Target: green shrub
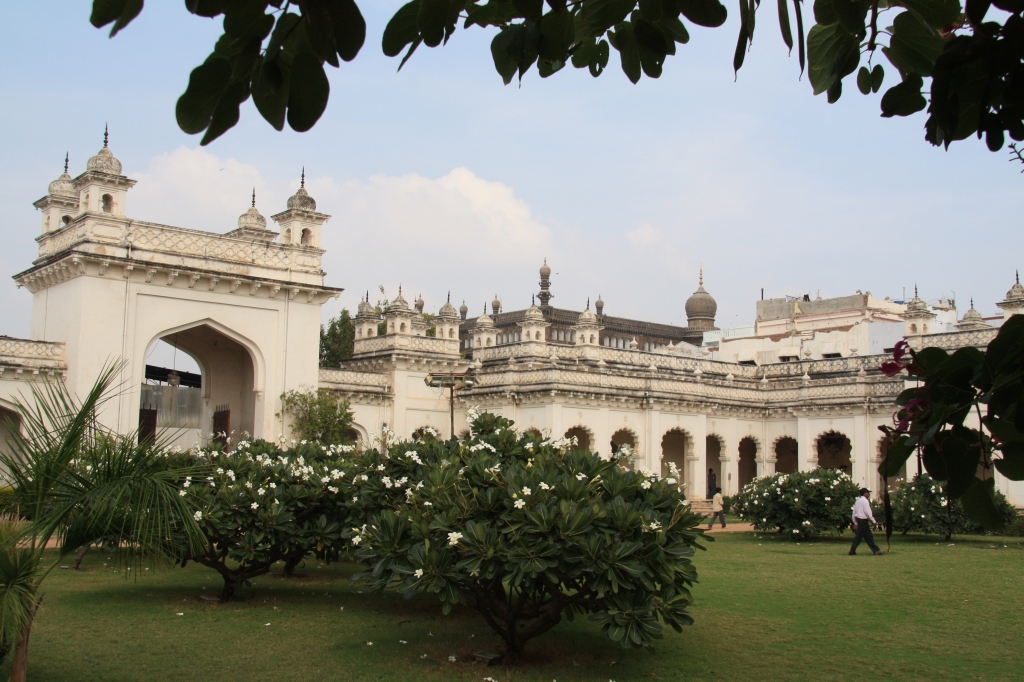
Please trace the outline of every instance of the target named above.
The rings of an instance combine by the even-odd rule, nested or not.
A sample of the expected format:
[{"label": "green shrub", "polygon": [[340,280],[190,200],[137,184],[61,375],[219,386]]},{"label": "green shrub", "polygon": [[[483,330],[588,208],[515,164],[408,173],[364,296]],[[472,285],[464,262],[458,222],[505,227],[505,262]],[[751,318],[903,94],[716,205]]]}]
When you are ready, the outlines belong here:
[{"label": "green shrub", "polygon": [[527,641],[551,629],[564,618],[587,614],[602,625],[602,631],[625,647],[648,647],[662,635],[663,623],[678,631],[693,620],[686,611],[692,600],[688,589],[698,578],[690,559],[702,536],[699,521],[675,485],[651,475],[632,472],[588,452],[572,448],[571,440],[544,440],[535,433],[518,434],[508,420],[493,415],[470,413],[472,433],[468,441],[425,439],[397,444],[382,452],[371,450],[351,458],[342,487],[352,513],[345,535],[368,570],[362,577],[373,591],[395,586],[408,597],[419,592],[437,595],[445,613],[460,602],[477,610],[505,642],[507,659],[517,658]]},{"label": "green shrub", "polygon": [[794,540],[808,539],[826,533],[841,532],[851,526],[852,508],[858,494],[858,487],[848,475],[838,470],[819,468],[812,471],[773,475],[757,479],[746,486],[732,501],[732,509],[741,519],[751,522],[757,531],[777,531]]},{"label": "green shrub", "polygon": [[0,516],[15,516],[18,512],[18,506],[15,494],[14,488],[9,486],[0,487]]},{"label": "green shrub", "polygon": [[[891,496],[894,531],[903,533],[916,532],[942,536],[948,540],[952,535],[985,534],[985,529],[967,515],[960,500],[954,500],[947,506],[948,501],[945,491],[945,484],[933,480],[927,473],[916,476],[912,481],[903,482]],[[998,513],[1007,527],[1017,521],[1017,512],[1001,492],[995,491],[994,501]]]},{"label": "green shrub", "polygon": [[326,389],[289,391],[281,395],[282,409],[291,419],[291,428],[296,439],[338,445],[351,443],[350,433],[353,415],[349,408],[349,404],[337,392]]},{"label": "green shrub", "polygon": [[182,455],[203,472],[203,476],[179,481],[180,493],[195,507],[194,517],[207,539],[206,552],[185,554],[181,558],[183,563],[190,560],[216,570],[223,579],[222,601],[231,599],[239,585],[267,572],[278,561],[286,561],[286,572],[308,554],[317,553],[329,560],[338,556],[344,548],[339,523],[346,512],[337,484],[343,473],[344,455],[355,450],[352,446],[325,446],[305,441],[286,451],[272,443],[258,440],[240,442],[230,453],[215,448]]}]

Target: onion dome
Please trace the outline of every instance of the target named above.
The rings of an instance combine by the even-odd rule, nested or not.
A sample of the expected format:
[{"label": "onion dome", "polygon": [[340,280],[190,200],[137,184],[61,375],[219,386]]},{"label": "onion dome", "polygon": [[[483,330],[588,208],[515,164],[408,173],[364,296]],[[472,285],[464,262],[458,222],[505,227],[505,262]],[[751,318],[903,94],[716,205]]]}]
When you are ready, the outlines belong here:
[{"label": "onion dome", "polygon": [[500,312],[501,308],[501,302],[498,298],[496,293],[495,297],[492,301],[491,305],[493,314],[496,315]]},{"label": "onion dome", "polygon": [[604,303],[599,293],[599,298],[595,301],[595,307],[597,315],[602,315],[603,311]]},{"label": "onion dome", "polygon": [[410,308],[407,302],[402,295],[401,287],[400,285],[398,296],[390,303],[390,312],[401,311],[410,311]]},{"label": "onion dome", "polygon": [[701,270],[698,288],[685,303],[685,310],[688,320],[688,326],[696,328],[710,329],[714,327],[715,316],[717,312],[717,304],[713,297],[703,288],[702,267]]},{"label": "onion dome", "polygon": [[78,198],[78,192],[75,190],[71,176],[68,173],[68,156],[66,155],[64,167],[64,171],[61,176],[49,184],[48,194],[53,197]]},{"label": "onion dome", "polygon": [[261,215],[255,207],[255,190],[253,190],[251,208],[245,213],[238,218],[238,229],[243,230],[266,230],[267,223],[265,218]]},{"label": "onion dome", "polygon": [[424,309],[425,303],[421,295],[418,295],[414,303],[415,308],[417,312],[422,314]]},{"label": "onion dome", "polygon": [[549,277],[551,273],[551,268],[547,265],[545,257],[544,262],[539,271],[541,278],[545,279]]},{"label": "onion dome", "polygon": [[450,292],[448,298],[448,299],[444,305],[439,310],[437,317],[441,319],[457,319],[458,315],[457,311],[450,302]]},{"label": "onion dome", "polygon": [[114,157],[108,146],[108,129],[105,128],[103,148],[99,151],[97,155],[90,158],[87,163],[87,170],[91,171],[104,173],[112,175],[121,175],[122,171],[122,166],[120,161]]},{"label": "onion dome", "polygon": [[301,178],[300,187],[298,191],[286,201],[288,210],[298,210],[312,212],[316,212],[316,202],[307,192],[304,187],[304,169],[303,167]]},{"label": "onion dome", "polygon": [[468,312],[468,308],[464,300],[459,309],[460,316],[462,319],[466,319]]}]

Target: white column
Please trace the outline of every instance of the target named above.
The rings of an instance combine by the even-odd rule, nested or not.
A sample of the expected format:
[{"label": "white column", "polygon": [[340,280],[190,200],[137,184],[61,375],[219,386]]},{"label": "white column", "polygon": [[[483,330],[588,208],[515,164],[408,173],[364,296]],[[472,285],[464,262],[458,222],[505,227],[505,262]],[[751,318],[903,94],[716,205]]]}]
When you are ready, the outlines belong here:
[{"label": "white column", "polygon": [[809,471],[817,467],[817,463],[814,457],[813,440],[813,435],[811,431],[811,422],[807,417],[800,416],[797,421],[798,461],[798,470],[803,471]]}]

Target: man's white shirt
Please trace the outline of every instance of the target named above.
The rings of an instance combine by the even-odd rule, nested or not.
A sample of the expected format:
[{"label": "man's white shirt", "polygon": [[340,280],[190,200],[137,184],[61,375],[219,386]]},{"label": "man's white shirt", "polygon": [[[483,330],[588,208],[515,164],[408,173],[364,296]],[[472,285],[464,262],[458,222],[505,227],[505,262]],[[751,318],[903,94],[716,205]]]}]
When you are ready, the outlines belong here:
[{"label": "man's white shirt", "polygon": [[857,499],[853,509],[853,520],[855,525],[858,519],[870,519],[874,524],[875,522],[870,503],[866,497],[862,495]]}]

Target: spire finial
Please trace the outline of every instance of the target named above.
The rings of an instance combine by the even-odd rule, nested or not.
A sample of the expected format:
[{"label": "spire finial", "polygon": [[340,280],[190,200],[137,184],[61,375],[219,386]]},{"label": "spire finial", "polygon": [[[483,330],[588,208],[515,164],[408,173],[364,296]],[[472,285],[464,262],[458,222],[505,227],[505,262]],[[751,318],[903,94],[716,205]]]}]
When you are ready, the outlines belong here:
[{"label": "spire finial", "polygon": [[254,209],[255,205],[255,188],[254,186],[252,193],[252,201],[251,205]]},{"label": "spire finial", "polygon": [[699,286],[703,287],[703,273],[702,264],[700,265],[699,276]]},{"label": "spire finial", "polygon": [[69,155],[66,151],[66,154],[64,167],[64,171],[65,175],[68,171],[69,165]]},{"label": "spire finial", "polygon": [[973,299],[973,295],[970,299],[970,308],[973,309],[974,309]]},{"label": "spire finial", "polygon": [[1020,283],[1019,278],[1019,270],[1016,270],[1016,283],[1018,284]]},{"label": "spire finial", "polygon": [[531,304],[532,306],[535,305],[535,294],[531,294]]},{"label": "spire finial", "polygon": [[915,282],[914,293],[915,291],[915,298],[919,297],[918,296],[918,288]]},{"label": "spire finial", "polygon": [[399,290],[399,296],[403,295],[402,294],[402,286],[400,283]]},{"label": "spire finial", "polygon": [[305,180],[304,175],[304,167],[303,165],[302,170],[300,188],[304,188],[304,184]]},{"label": "spire finial", "polygon": [[589,309],[590,300],[588,296],[586,307],[586,310],[590,310]]},{"label": "spire finial", "polygon": [[447,295],[447,302],[450,303],[450,290]]},{"label": "spire finial", "polygon": [[108,148],[108,144],[109,130],[108,125],[105,123],[104,141],[103,146],[104,148]]}]

